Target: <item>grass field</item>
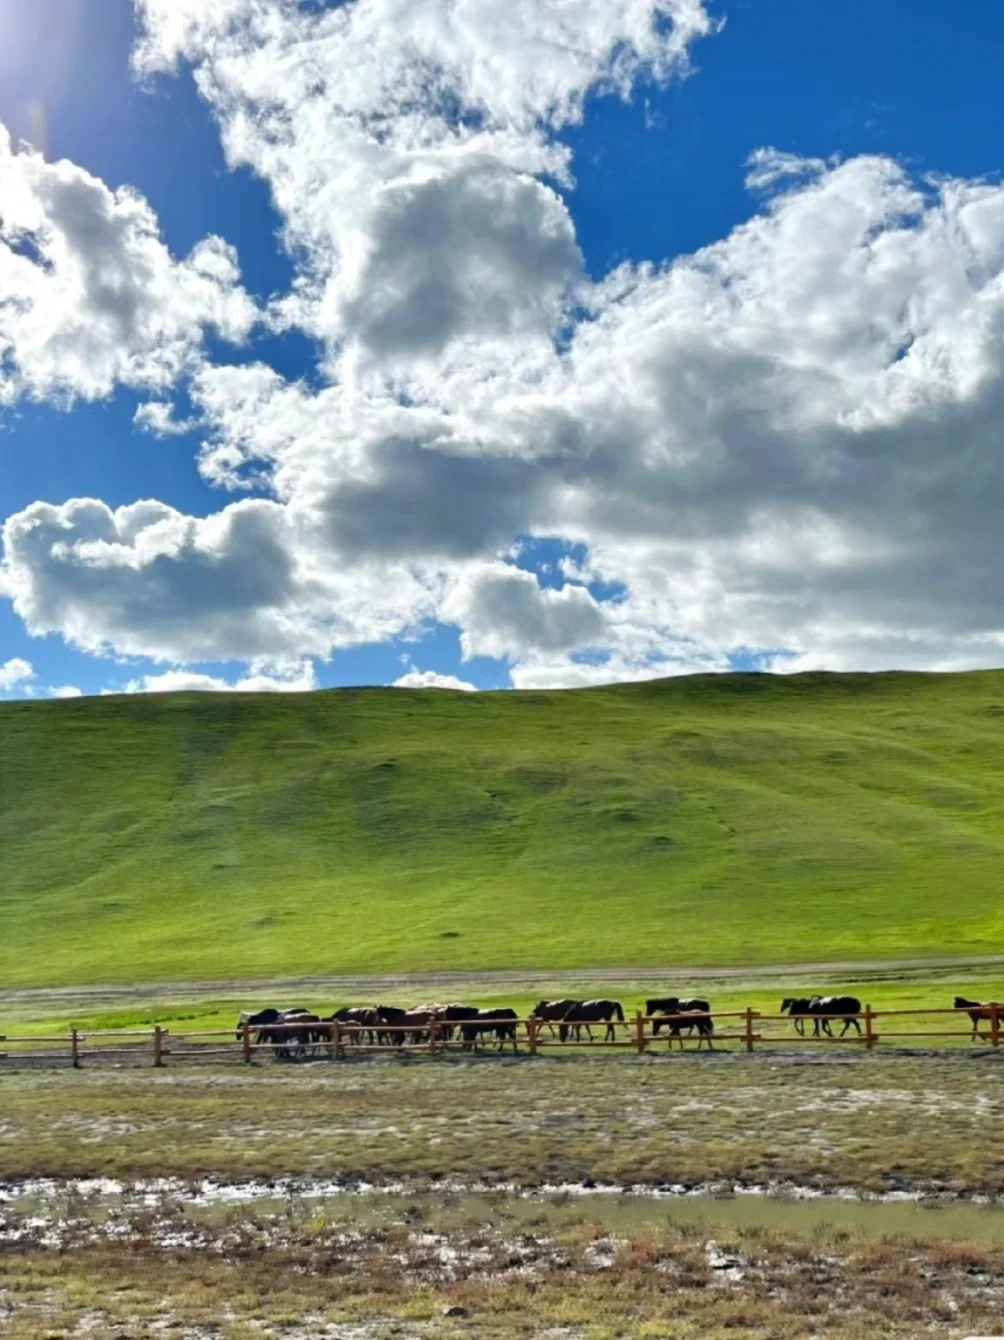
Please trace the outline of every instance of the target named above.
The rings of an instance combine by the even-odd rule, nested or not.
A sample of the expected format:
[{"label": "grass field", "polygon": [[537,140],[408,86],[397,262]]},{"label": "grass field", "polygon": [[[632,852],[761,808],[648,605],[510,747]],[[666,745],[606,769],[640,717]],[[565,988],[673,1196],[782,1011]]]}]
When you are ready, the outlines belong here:
[{"label": "grass field", "polygon": [[[525,1019],[539,999],[611,997],[622,1002],[628,1023],[621,1038],[628,1036],[633,1016],[650,996],[695,993],[709,1000],[718,1017],[718,1033],[741,1032],[743,1021],[721,1017],[751,1007],[765,1016],[777,1016],[782,997],[816,991],[829,994],[854,994],[880,1014],[875,1029],[882,1036],[898,1031],[908,1035],[889,1045],[909,1046],[909,1034],[942,1031],[957,1033],[955,1039],[925,1039],[917,1045],[971,1047],[969,1018],[965,1015],[911,1015],[881,1018],[882,1011],[947,1010],[957,994],[980,1001],[1004,1001],[1004,969],[968,968],[872,970],[849,979],[833,973],[806,977],[782,972],[768,978],[706,975],[696,979],[657,976],[598,981],[588,973],[539,976],[539,980],[508,985],[489,979],[435,988],[403,981],[394,987],[357,986],[264,986],[250,981],[245,988],[222,996],[211,987],[191,987],[184,999],[155,984],[122,990],[120,1003],[103,1005],[41,992],[20,999],[16,993],[0,993],[0,1035],[23,1037],[66,1034],[74,1027],[86,1034],[100,1031],[166,1028],[175,1036],[225,1028],[230,1038],[239,1012],[273,1004],[299,1004],[324,1016],[341,1006],[381,1002],[409,1006],[432,996],[457,999],[485,1008],[512,1007]],[[793,1024],[776,1018],[760,1022],[757,1031],[775,1039],[792,1040]]]},{"label": "grass field", "polygon": [[1004,847],[1004,672],[951,675],[710,676],[576,692],[472,694],[369,689],[297,695],[171,695],[0,705],[0,978],[7,985],[232,979],[284,974],[510,968],[650,967],[678,964],[724,965],[991,953],[1004,946],[1004,907],[999,880]]}]

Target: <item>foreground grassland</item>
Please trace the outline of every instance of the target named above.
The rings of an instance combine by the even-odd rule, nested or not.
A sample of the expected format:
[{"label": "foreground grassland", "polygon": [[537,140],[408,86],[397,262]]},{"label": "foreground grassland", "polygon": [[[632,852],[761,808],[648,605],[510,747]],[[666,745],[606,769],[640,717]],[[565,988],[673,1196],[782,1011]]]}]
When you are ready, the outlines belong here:
[{"label": "foreground grassland", "polygon": [[600,1183],[692,1186],[720,1180],[756,1184],[793,1182],[818,1188],[1004,1195],[1004,1163],[999,1136],[1004,1110],[1004,1055],[983,1051],[944,1057],[804,1056],[565,1057],[525,1059],[358,1060],[344,1064],[264,1065],[250,1071],[214,1068],[0,1074],[0,1177],[61,1176],[266,1178],[287,1174],[382,1183],[401,1179],[427,1186],[448,1179],[494,1184]]},{"label": "foreground grassland", "polygon": [[[547,1340],[656,1340],[723,1340],[738,1333],[756,1340],[862,1340],[995,1334],[1004,1301],[1004,1249],[970,1238],[897,1235],[836,1230],[824,1224],[805,1236],[782,1228],[736,1228],[710,1221],[696,1230],[667,1215],[657,1224],[610,1233],[596,1211],[541,1210],[534,1218],[501,1210],[466,1217],[402,1202],[381,1222],[349,1223],[321,1211],[310,1222],[237,1210],[215,1230],[198,1234],[199,1247],[163,1247],[157,1218],[150,1214],[127,1243],[71,1246],[59,1251],[26,1247],[0,1258],[0,1308],[7,1307],[4,1335],[11,1340],[54,1340],[69,1336],[146,1340],[168,1334],[183,1340],[428,1340],[476,1335],[498,1340],[547,1336]],[[165,1219],[178,1234],[180,1214]]]},{"label": "foreground grassland", "polygon": [[[839,1339],[996,1334],[1004,1301],[1004,1213],[963,1198],[1004,1193],[999,1133],[1004,1112],[1004,1069],[989,1053],[946,1058],[723,1058],[398,1062],[225,1071],[0,1074],[0,1328],[14,1340],[73,1335],[143,1339],[168,1333],[189,1340],[427,1340],[468,1336],[560,1340],[722,1340],[738,1331],[757,1340]],[[927,1205],[821,1203],[722,1196],[736,1182],[924,1194]],[[563,1188],[592,1183],[717,1185],[716,1199],[660,1200],[639,1195],[577,1196]],[[171,1179],[151,1194],[22,1181],[41,1175]],[[265,1183],[249,1203],[206,1192],[206,1176],[217,1186],[255,1176]],[[398,1183],[382,1193],[312,1195],[319,1179],[336,1187]]]},{"label": "foreground grassland", "polygon": [[646,967],[691,963],[718,965],[993,953],[1004,945],[1004,906],[998,880],[1004,849],[1004,673],[952,676],[711,676],[567,693],[486,694],[366,690],[297,695],[179,695],[0,705],[0,978],[6,985],[216,980],[284,974],[507,968]]}]

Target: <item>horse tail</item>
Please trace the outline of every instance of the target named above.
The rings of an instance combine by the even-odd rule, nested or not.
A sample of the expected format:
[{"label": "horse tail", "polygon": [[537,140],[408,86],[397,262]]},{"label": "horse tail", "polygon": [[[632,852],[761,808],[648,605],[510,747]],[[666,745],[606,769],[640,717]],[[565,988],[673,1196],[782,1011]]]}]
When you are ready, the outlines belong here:
[{"label": "horse tail", "polygon": [[613,1003],[614,1017],[620,1021],[624,1021],[624,1014],[622,1006],[620,1002],[614,1001]]}]

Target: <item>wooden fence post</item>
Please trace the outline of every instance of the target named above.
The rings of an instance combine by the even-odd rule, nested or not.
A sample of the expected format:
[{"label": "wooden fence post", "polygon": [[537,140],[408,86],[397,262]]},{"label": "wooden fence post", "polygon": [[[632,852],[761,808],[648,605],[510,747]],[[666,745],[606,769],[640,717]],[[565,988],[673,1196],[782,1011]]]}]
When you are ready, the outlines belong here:
[{"label": "wooden fence post", "polygon": [[161,1026],[155,1025],[153,1033],[153,1062],[154,1066],[160,1068],[163,1064],[163,1032]]},{"label": "wooden fence post", "polygon": [[538,1022],[536,1018],[530,1017],[526,1022],[528,1051],[530,1055],[536,1055],[537,1051],[537,1036]]},{"label": "wooden fence post", "polygon": [[73,1028],[71,1032],[71,1058],[72,1066],[75,1070],[81,1068],[80,1045],[80,1037],[77,1029]]},{"label": "wooden fence post", "polygon": [[245,1064],[250,1064],[252,1057],[251,1032],[249,1023],[246,1020],[242,1025],[242,1056]]},{"label": "wooden fence post", "polygon": [[340,1022],[336,1018],[332,1023],[332,1029],[333,1051],[335,1059],[344,1059],[345,1054],[341,1034],[341,1027]]},{"label": "wooden fence post", "polygon": [[429,1034],[429,1050],[431,1054],[436,1054],[437,1050],[438,1034],[438,1022],[434,1019],[430,1021]]},{"label": "wooden fence post", "polygon": [[757,1012],[748,1006],[745,1012],[745,1018],[746,1026],[744,1039],[747,1052],[753,1052],[755,1039],[753,1030],[754,1022]]},{"label": "wooden fence post", "polygon": [[867,1050],[873,1050],[877,1039],[873,1027],[874,1013],[870,1004],[866,1004],[864,1013],[865,1023],[865,1044]]},{"label": "wooden fence post", "polygon": [[999,1028],[1000,1024],[999,1011],[996,1005],[992,1005],[990,1011],[991,1016],[990,1023],[990,1036],[991,1044],[996,1048],[999,1044]]},{"label": "wooden fence post", "polygon": [[643,1054],[646,1046],[645,1029],[645,1017],[640,1010],[636,1013],[635,1024],[635,1041],[638,1053]]}]

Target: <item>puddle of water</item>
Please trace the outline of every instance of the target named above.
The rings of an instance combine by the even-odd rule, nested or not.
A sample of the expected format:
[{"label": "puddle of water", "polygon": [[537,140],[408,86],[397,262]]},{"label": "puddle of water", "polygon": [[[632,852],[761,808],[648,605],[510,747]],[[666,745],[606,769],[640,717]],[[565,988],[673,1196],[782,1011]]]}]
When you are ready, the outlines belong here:
[{"label": "puddle of water", "polygon": [[799,1187],[632,1188],[572,1185],[529,1189],[445,1184],[435,1189],[291,1179],[234,1183],[162,1179],[127,1184],[110,1179],[39,1180],[0,1184],[0,1238],[9,1213],[24,1223],[29,1216],[37,1223],[60,1223],[70,1214],[94,1221],[119,1220],[123,1229],[132,1213],[161,1211],[203,1224],[240,1206],[259,1216],[280,1218],[303,1212],[348,1224],[356,1221],[400,1223],[403,1215],[440,1224],[449,1221],[558,1226],[589,1221],[614,1234],[669,1223],[713,1231],[760,1228],[811,1235],[824,1231],[948,1238],[1004,1246],[1004,1203],[898,1193],[866,1199],[847,1191],[830,1195]]},{"label": "puddle of water", "polygon": [[766,1228],[809,1236],[822,1231],[864,1233],[875,1236],[902,1235],[976,1241],[986,1245],[1004,1245],[1004,1206],[934,1201],[897,1202],[856,1200],[836,1197],[820,1197],[810,1200],[768,1196],[753,1197],[740,1195],[731,1198],[696,1196],[681,1198],[672,1203],[640,1204],[617,1201],[603,1209],[603,1225],[615,1230],[642,1227],[649,1223],[699,1226],[706,1230]]}]

